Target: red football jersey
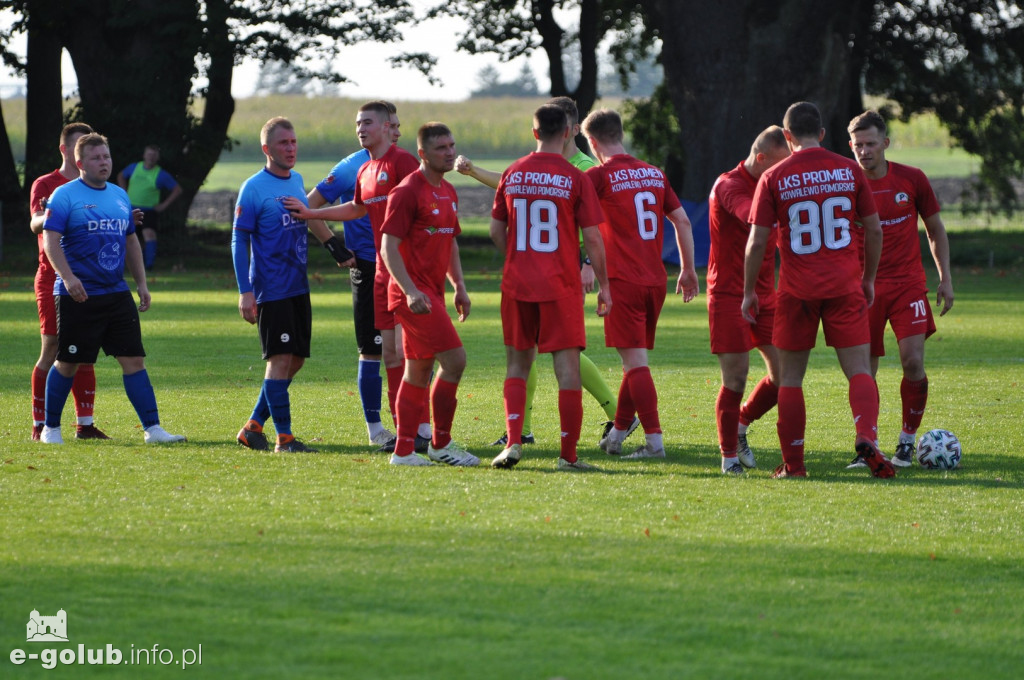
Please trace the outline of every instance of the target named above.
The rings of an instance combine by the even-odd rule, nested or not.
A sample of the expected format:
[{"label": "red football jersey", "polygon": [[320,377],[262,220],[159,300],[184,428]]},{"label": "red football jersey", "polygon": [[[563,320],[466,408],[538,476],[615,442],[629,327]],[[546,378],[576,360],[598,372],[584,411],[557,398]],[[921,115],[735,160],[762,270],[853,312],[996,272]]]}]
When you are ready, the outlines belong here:
[{"label": "red football jersey", "polygon": [[582,228],[599,226],[602,221],[601,207],[591,181],[559,154],[534,152],[512,164],[502,175],[492,210],[492,218],[507,223],[507,241],[501,290],[515,299],[526,302],[551,301],[575,294],[582,298],[579,255],[579,235]]},{"label": "red football jersey", "polygon": [[[739,298],[743,295],[744,261],[745,251],[750,229],[748,222],[757,181],[741,162],[736,168],[720,175],[713,186],[709,198],[709,221],[710,247],[706,278],[708,295],[731,295]],[[775,283],[774,270],[776,246],[776,233],[774,228],[770,234],[755,290],[762,305],[774,296]]]},{"label": "red football jersey", "polygon": [[[48,199],[56,188],[71,181],[62,175],[58,169],[39,177],[33,182],[30,193],[30,210],[32,214],[43,210],[41,203],[44,198]],[[37,239],[39,268],[47,273],[55,273],[44,251],[43,242],[43,234],[38,234]]]},{"label": "red football jersey", "polygon": [[802,299],[820,299],[838,297],[859,291],[862,271],[856,240],[852,232],[861,216],[875,215],[877,211],[866,177],[856,162],[820,147],[814,147],[798,151],[765,172],[756,187],[749,223],[766,227],[778,223],[778,247],[781,258],[779,289]]},{"label": "red football jersey", "polygon": [[[401,238],[399,250],[406,268],[415,285],[425,292],[432,291],[443,298],[453,239],[461,232],[457,212],[457,196],[454,187],[443,179],[440,187],[433,186],[422,173],[417,171],[403,180],[389,195],[382,232]],[[405,301],[405,295],[392,277],[388,291],[390,309],[395,309]]]},{"label": "red football jersey", "polygon": [[358,171],[353,201],[365,206],[373,228],[375,247],[379,253],[381,242],[381,228],[384,222],[387,206],[387,195],[406,177],[419,169],[419,162],[416,157],[396,145],[392,145],[380,159],[367,161]]},{"label": "red football jersey", "polygon": [[593,183],[605,217],[600,226],[606,254],[608,277],[648,286],[663,286],[666,282],[666,272],[661,258],[664,233],[663,226],[665,215],[681,207],[681,203],[661,169],[639,160],[627,154],[619,154],[609,159],[607,163],[588,169],[586,173]]},{"label": "red football jersey", "polygon": [[922,171],[913,167],[889,161],[886,177],[868,180],[872,191],[883,231],[883,246],[876,280],[926,284],[926,277],[923,265],[918,230],[918,217],[930,217],[940,211],[940,206],[930,183]]}]

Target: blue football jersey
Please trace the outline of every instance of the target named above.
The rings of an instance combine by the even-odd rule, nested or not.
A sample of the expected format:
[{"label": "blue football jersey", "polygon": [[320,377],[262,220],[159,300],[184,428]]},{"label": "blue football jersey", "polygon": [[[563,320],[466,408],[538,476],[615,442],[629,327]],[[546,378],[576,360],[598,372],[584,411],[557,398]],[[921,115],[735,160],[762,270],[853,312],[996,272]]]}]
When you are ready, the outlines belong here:
[{"label": "blue football jersey", "polygon": [[[353,199],[357,175],[359,170],[370,158],[369,152],[365,149],[360,150],[341,160],[316,187],[317,191],[329,204],[339,201],[345,203]],[[356,220],[343,222],[346,247],[360,259],[372,261],[377,257],[371,223],[368,214]]]},{"label": "blue football jersey", "polygon": [[[115,184],[107,182],[102,189],[93,188],[79,178],[57,188],[49,198],[43,228],[61,234],[61,246],[72,273],[80,279],[89,296],[128,291],[129,287],[124,278],[126,235],[135,233],[130,201],[125,191]],[[68,295],[64,282],[58,273],[54,287],[54,295]]]}]

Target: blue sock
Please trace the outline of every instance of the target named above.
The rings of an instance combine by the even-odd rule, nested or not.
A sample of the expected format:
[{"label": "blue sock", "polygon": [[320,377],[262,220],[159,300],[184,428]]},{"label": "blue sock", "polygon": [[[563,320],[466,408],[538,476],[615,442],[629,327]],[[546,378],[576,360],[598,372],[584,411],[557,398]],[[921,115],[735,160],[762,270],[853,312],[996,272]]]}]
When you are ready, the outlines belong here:
[{"label": "blue sock", "polygon": [[270,408],[267,400],[265,382],[265,380],[252,413],[249,419],[258,422],[262,427],[270,416]]},{"label": "blue sock", "polygon": [[150,270],[155,260],[157,249],[157,241],[154,239],[150,239],[145,241],[143,256],[144,254],[144,267]]},{"label": "blue sock", "polygon": [[382,400],[382,386],[383,382],[379,371],[380,361],[360,359],[358,365],[358,388],[366,423],[377,423],[381,422],[380,412]]},{"label": "blue sock", "polygon": [[288,390],[290,380],[282,380],[264,379],[264,388],[271,416],[278,435],[284,434],[291,435],[290,400]]},{"label": "blue sock", "polygon": [[160,423],[155,395],[147,371],[144,369],[135,373],[122,376],[126,395],[136,411],[141,423],[144,429]]},{"label": "blue sock", "polygon": [[74,381],[74,377],[65,377],[59,373],[55,366],[51,366],[47,375],[45,393],[45,426],[53,428],[60,426],[62,413]]}]

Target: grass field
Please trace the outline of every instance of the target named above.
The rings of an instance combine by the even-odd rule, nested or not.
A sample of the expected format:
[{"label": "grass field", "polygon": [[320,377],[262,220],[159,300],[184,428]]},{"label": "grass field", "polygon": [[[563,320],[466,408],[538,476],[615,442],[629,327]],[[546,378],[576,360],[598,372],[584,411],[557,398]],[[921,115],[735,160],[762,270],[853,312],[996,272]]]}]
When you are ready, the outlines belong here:
[{"label": "grass field", "polygon": [[[256,397],[262,372],[255,332],[239,319],[230,267],[173,272],[159,267],[150,284],[155,303],[142,319],[149,367],[167,429],[189,435],[187,445],[146,448],[112,358],[98,363],[97,421],[115,439],[45,447],[29,442],[28,377],[39,346],[28,265],[0,275],[0,527],[5,541],[0,556],[0,664],[3,677],[45,677],[38,660],[10,666],[11,650],[119,648],[127,657],[154,646],[173,651],[173,664],[124,669],[123,677],[181,676],[182,650],[202,648],[202,662],[183,675],[223,678],[913,678],[1018,678],[1024,663],[1024,461],[1018,445],[1024,435],[1024,304],[1021,270],[956,269],[956,305],[927,345],[931,395],[924,428],[945,427],[959,434],[965,451],[961,469],[945,473],[911,469],[886,482],[845,468],[853,442],[846,388],[833,354],[818,343],[807,376],[809,480],[770,480],[767,473],[780,461],[771,413],[750,432],[761,466],[741,480],[719,474],[713,407],[720,377],[708,349],[705,299],[667,302],[652,360],[669,457],[644,464],[607,458],[595,446],[603,416],[587,396],[581,454],[604,471],[582,475],[555,474],[558,427],[551,362],[544,356],[533,427],[538,439],[517,469],[395,469],[367,447],[357,398],[347,282],[320,249],[313,249],[314,354],[291,387],[295,431],[320,453],[291,455],[248,452],[232,442]],[[455,424],[456,437],[486,459],[495,452],[484,445],[502,431],[502,366],[496,266],[490,250],[465,249],[472,317],[459,328],[470,356]],[[892,447],[899,425],[899,365],[891,337],[879,377],[882,445]],[[70,644],[24,642],[29,611],[51,615],[66,610]],[[614,353],[601,346],[599,320],[588,315],[589,354],[614,385],[620,373]],[[106,677],[109,668],[57,664],[61,677]]]}]

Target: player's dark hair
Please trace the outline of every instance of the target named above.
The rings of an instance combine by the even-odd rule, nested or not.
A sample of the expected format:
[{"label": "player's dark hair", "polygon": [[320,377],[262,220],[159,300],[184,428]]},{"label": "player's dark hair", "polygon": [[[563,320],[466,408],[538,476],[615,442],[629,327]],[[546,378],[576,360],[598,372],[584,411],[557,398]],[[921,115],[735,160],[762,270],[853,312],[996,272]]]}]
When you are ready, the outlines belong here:
[{"label": "player's dark hair", "polygon": [[787,142],[781,126],[773,125],[767,128],[760,133],[753,143],[751,149],[751,154],[765,153],[771,150],[779,150],[787,148]]},{"label": "player's dark hair", "polygon": [[358,113],[371,112],[376,116],[379,121],[388,122],[390,118],[391,113],[397,113],[397,109],[392,110],[394,105],[389,103],[381,100],[374,100],[364,104],[358,109]]},{"label": "player's dark hair", "polygon": [[397,114],[397,108],[395,104],[387,100],[377,100],[382,104],[388,109],[389,114]]},{"label": "player's dark hair", "polygon": [[431,140],[438,138],[449,136],[453,136],[451,130],[445,124],[438,122],[429,122],[422,125],[419,129],[417,135],[417,144],[419,149],[425,149]]},{"label": "player's dark hair", "polygon": [[261,130],[260,137],[261,146],[266,145],[271,136],[279,127],[288,130],[294,130],[293,124],[285,117],[278,116],[270,119],[266,122]]},{"label": "player's dark hair", "polygon": [[89,134],[94,132],[92,128],[88,124],[81,122],[74,123],[70,123],[63,128],[60,135],[60,145],[66,145],[70,137],[77,134]]},{"label": "player's dark hair", "polygon": [[554,105],[546,104],[538,108],[533,114],[534,128],[537,132],[538,138],[542,141],[548,141],[554,138],[561,136],[568,126],[568,121],[567,116],[564,110]]},{"label": "player's dark hair", "polygon": [[887,128],[884,118],[877,112],[872,110],[868,110],[850,120],[847,130],[850,134],[860,131],[865,131],[874,128],[878,129],[882,136],[886,136]]},{"label": "player's dark hair", "polygon": [[817,106],[809,102],[799,102],[791,105],[786,111],[783,122],[783,126],[798,138],[817,137],[822,129],[822,120],[820,112]]},{"label": "player's dark hair", "polygon": [[75,145],[75,155],[76,159],[81,159],[86,148],[101,146],[109,146],[108,138],[98,133],[92,132],[79,137]]},{"label": "player's dark hair", "polygon": [[158,144],[149,144],[144,147],[144,150],[152,150],[157,152],[158,154],[161,150]]},{"label": "player's dark hair", "polygon": [[601,109],[590,113],[582,123],[582,129],[585,135],[596,138],[600,142],[604,144],[622,143],[624,137],[624,133],[621,118],[617,112],[610,109]]},{"label": "player's dark hair", "polygon": [[574,125],[579,123],[579,111],[575,101],[569,97],[565,96],[561,96],[550,99],[546,104],[561,108],[569,120],[570,124]]}]

